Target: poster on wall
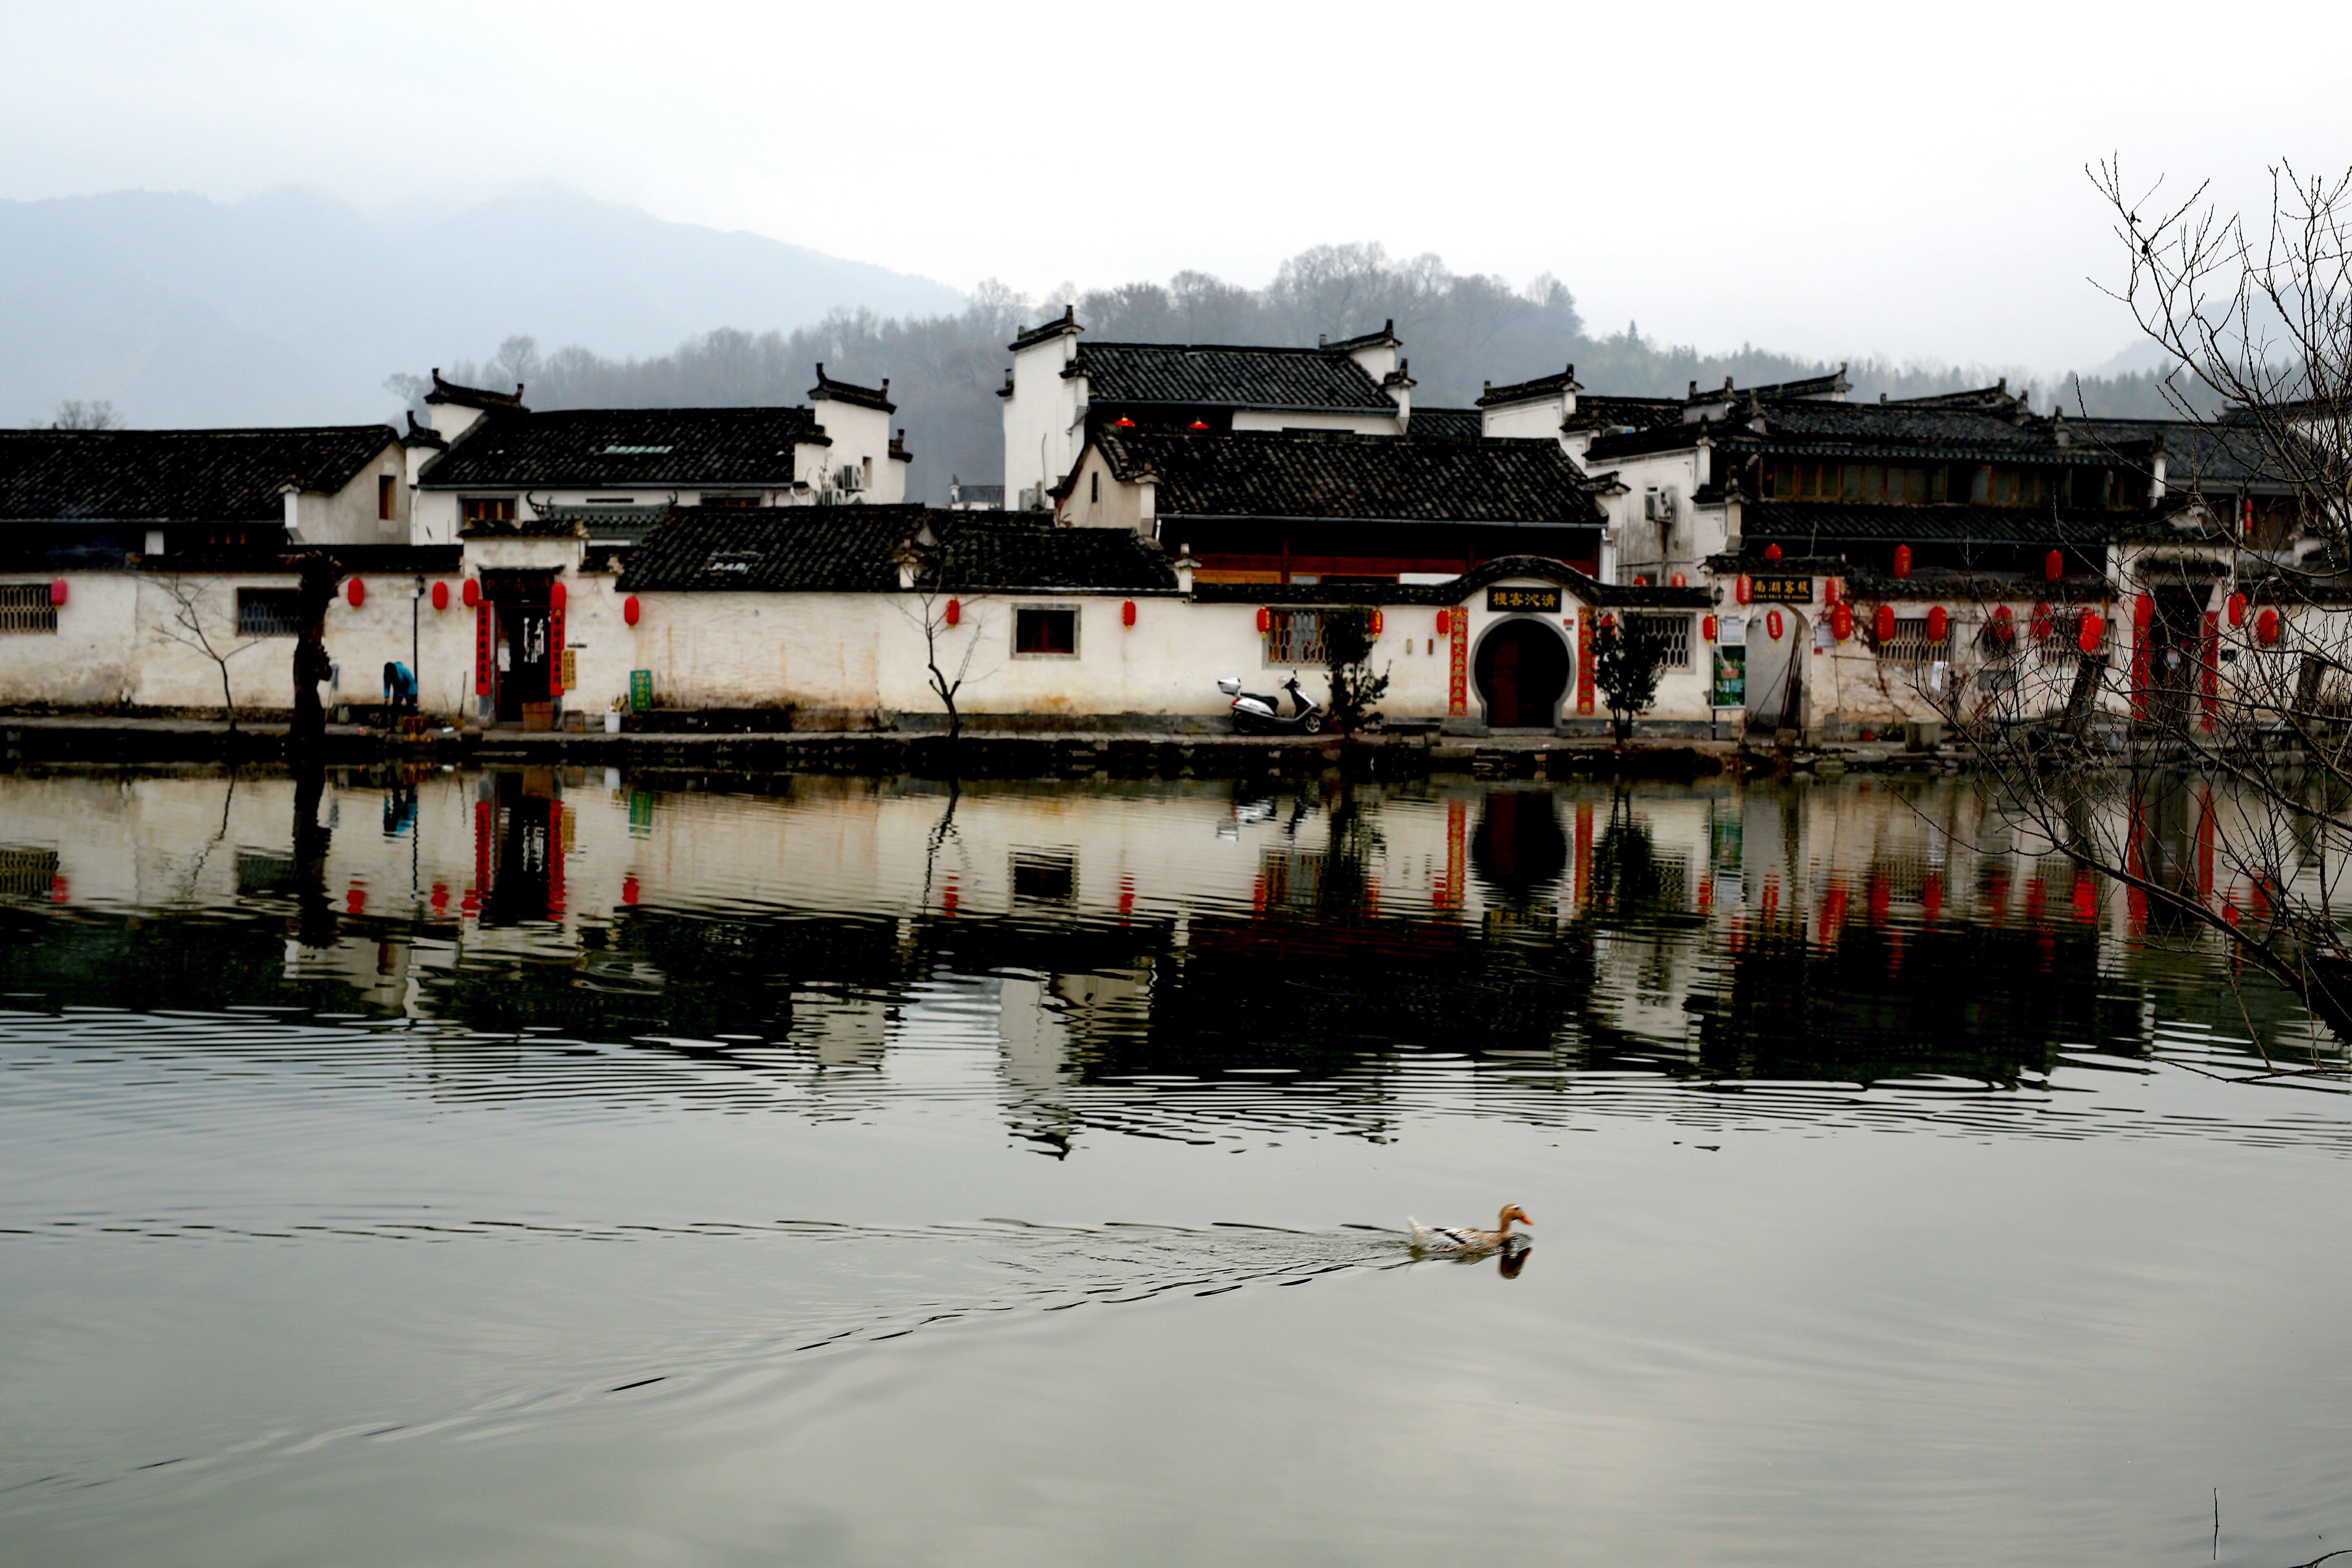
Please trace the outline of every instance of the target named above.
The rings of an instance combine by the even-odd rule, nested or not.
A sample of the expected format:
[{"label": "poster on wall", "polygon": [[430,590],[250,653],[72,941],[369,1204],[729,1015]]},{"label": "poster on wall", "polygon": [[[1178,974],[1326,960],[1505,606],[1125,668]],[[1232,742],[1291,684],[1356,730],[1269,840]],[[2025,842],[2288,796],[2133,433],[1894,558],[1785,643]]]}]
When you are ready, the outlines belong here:
[{"label": "poster on wall", "polygon": [[1711,705],[1717,708],[1744,708],[1746,704],[1745,687],[1745,646],[1718,645],[1714,648]]}]

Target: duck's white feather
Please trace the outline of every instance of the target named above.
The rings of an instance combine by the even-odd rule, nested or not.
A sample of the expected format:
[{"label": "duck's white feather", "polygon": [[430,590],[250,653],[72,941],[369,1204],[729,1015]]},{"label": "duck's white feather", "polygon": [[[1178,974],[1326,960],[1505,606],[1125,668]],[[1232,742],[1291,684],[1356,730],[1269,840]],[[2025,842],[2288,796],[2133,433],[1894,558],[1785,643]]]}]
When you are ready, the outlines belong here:
[{"label": "duck's white feather", "polygon": [[1408,1215],[1408,1226],[1413,1247],[1426,1250],[1464,1250],[1493,1246],[1492,1238],[1477,1232],[1460,1228],[1426,1226]]}]

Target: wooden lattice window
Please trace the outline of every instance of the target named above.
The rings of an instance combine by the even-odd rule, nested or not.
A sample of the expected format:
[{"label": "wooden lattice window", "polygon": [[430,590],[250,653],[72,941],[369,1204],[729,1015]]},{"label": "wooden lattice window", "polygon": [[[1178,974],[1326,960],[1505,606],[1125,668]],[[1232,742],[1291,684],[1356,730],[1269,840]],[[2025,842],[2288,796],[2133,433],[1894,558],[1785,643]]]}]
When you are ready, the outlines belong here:
[{"label": "wooden lattice window", "polygon": [[50,584],[42,583],[21,584],[0,584],[0,635],[54,634],[58,631],[58,609],[53,602]]},{"label": "wooden lattice window", "polygon": [[1323,663],[1326,657],[1323,614],[1319,611],[1296,610],[1276,610],[1269,613],[1265,658],[1268,665],[1304,665]]}]

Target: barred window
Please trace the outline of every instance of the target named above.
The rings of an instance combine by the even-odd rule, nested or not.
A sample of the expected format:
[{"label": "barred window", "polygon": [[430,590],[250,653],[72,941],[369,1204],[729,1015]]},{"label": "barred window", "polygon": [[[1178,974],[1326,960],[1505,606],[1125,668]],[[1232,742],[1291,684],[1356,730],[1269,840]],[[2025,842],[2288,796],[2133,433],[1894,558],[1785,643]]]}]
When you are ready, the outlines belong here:
[{"label": "barred window", "polygon": [[468,523],[482,522],[512,522],[516,517],[516,504],[513,496],[501,497],[463,497],[460,501],[462,521]]},{"label": "barred window", "polygon": [[1944,638],[1933,639],[1929,637],[1927,617],[1899,617],[1895,620],[1894,636],[1880,644],[1876,657],[1883,662],[1919,667],[1950,659],[1950,645],[1948,626]]},{"label": "barred window", "polygon": [[1322,663],[1326,657],[1323,614],[1318,611],[1270,611],[1265,658],[1268,665],[1299,665]]},{"label": "barred window", "polygon": [[22,584],[0,584],[0,634],[55,634],[58,629],[58,611],[52,600],[50,584],[44,583]]},{"label": "barred window", "polygon": [[299,635],[301,610],[298,588],[242,588],[237,591],[237,615],[238,635],[250,637],[292,637]]},{"label": "barred window", "polygon": [[1687,615],[1656,614],[1629,614],[1626,618],[1629,634],[1635,637],[1652,640],[1664,650],[1664,666],[1676,668],[1688,668],[1691,661],[1691,617]]}]

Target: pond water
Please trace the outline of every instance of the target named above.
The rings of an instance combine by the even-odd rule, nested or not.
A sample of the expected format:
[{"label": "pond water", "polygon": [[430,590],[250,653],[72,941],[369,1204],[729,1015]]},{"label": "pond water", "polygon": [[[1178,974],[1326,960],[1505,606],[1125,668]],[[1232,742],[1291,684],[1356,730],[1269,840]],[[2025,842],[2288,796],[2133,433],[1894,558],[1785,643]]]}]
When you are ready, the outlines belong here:
[{"label": "pond water", "polygon": [[[2306,1563],[2352,1542],[2352,1337],[2346,1333],[2352,1114],[2334,1084],[2264,1071],[2337,1058],[2305,1016],[2210,945],[2151,930],[2132,899],[2015,842],[1964,782],[1673,788],[1004,784],[622,778],[598,770],[410,776],[0,775],[0,1552],[21,1564],[1321,1563]],[[1486,1224],[1506,1201],[1534,1215],[1533,1248],[1508,1258],[1415,1258],[1404,1220]]]}]

